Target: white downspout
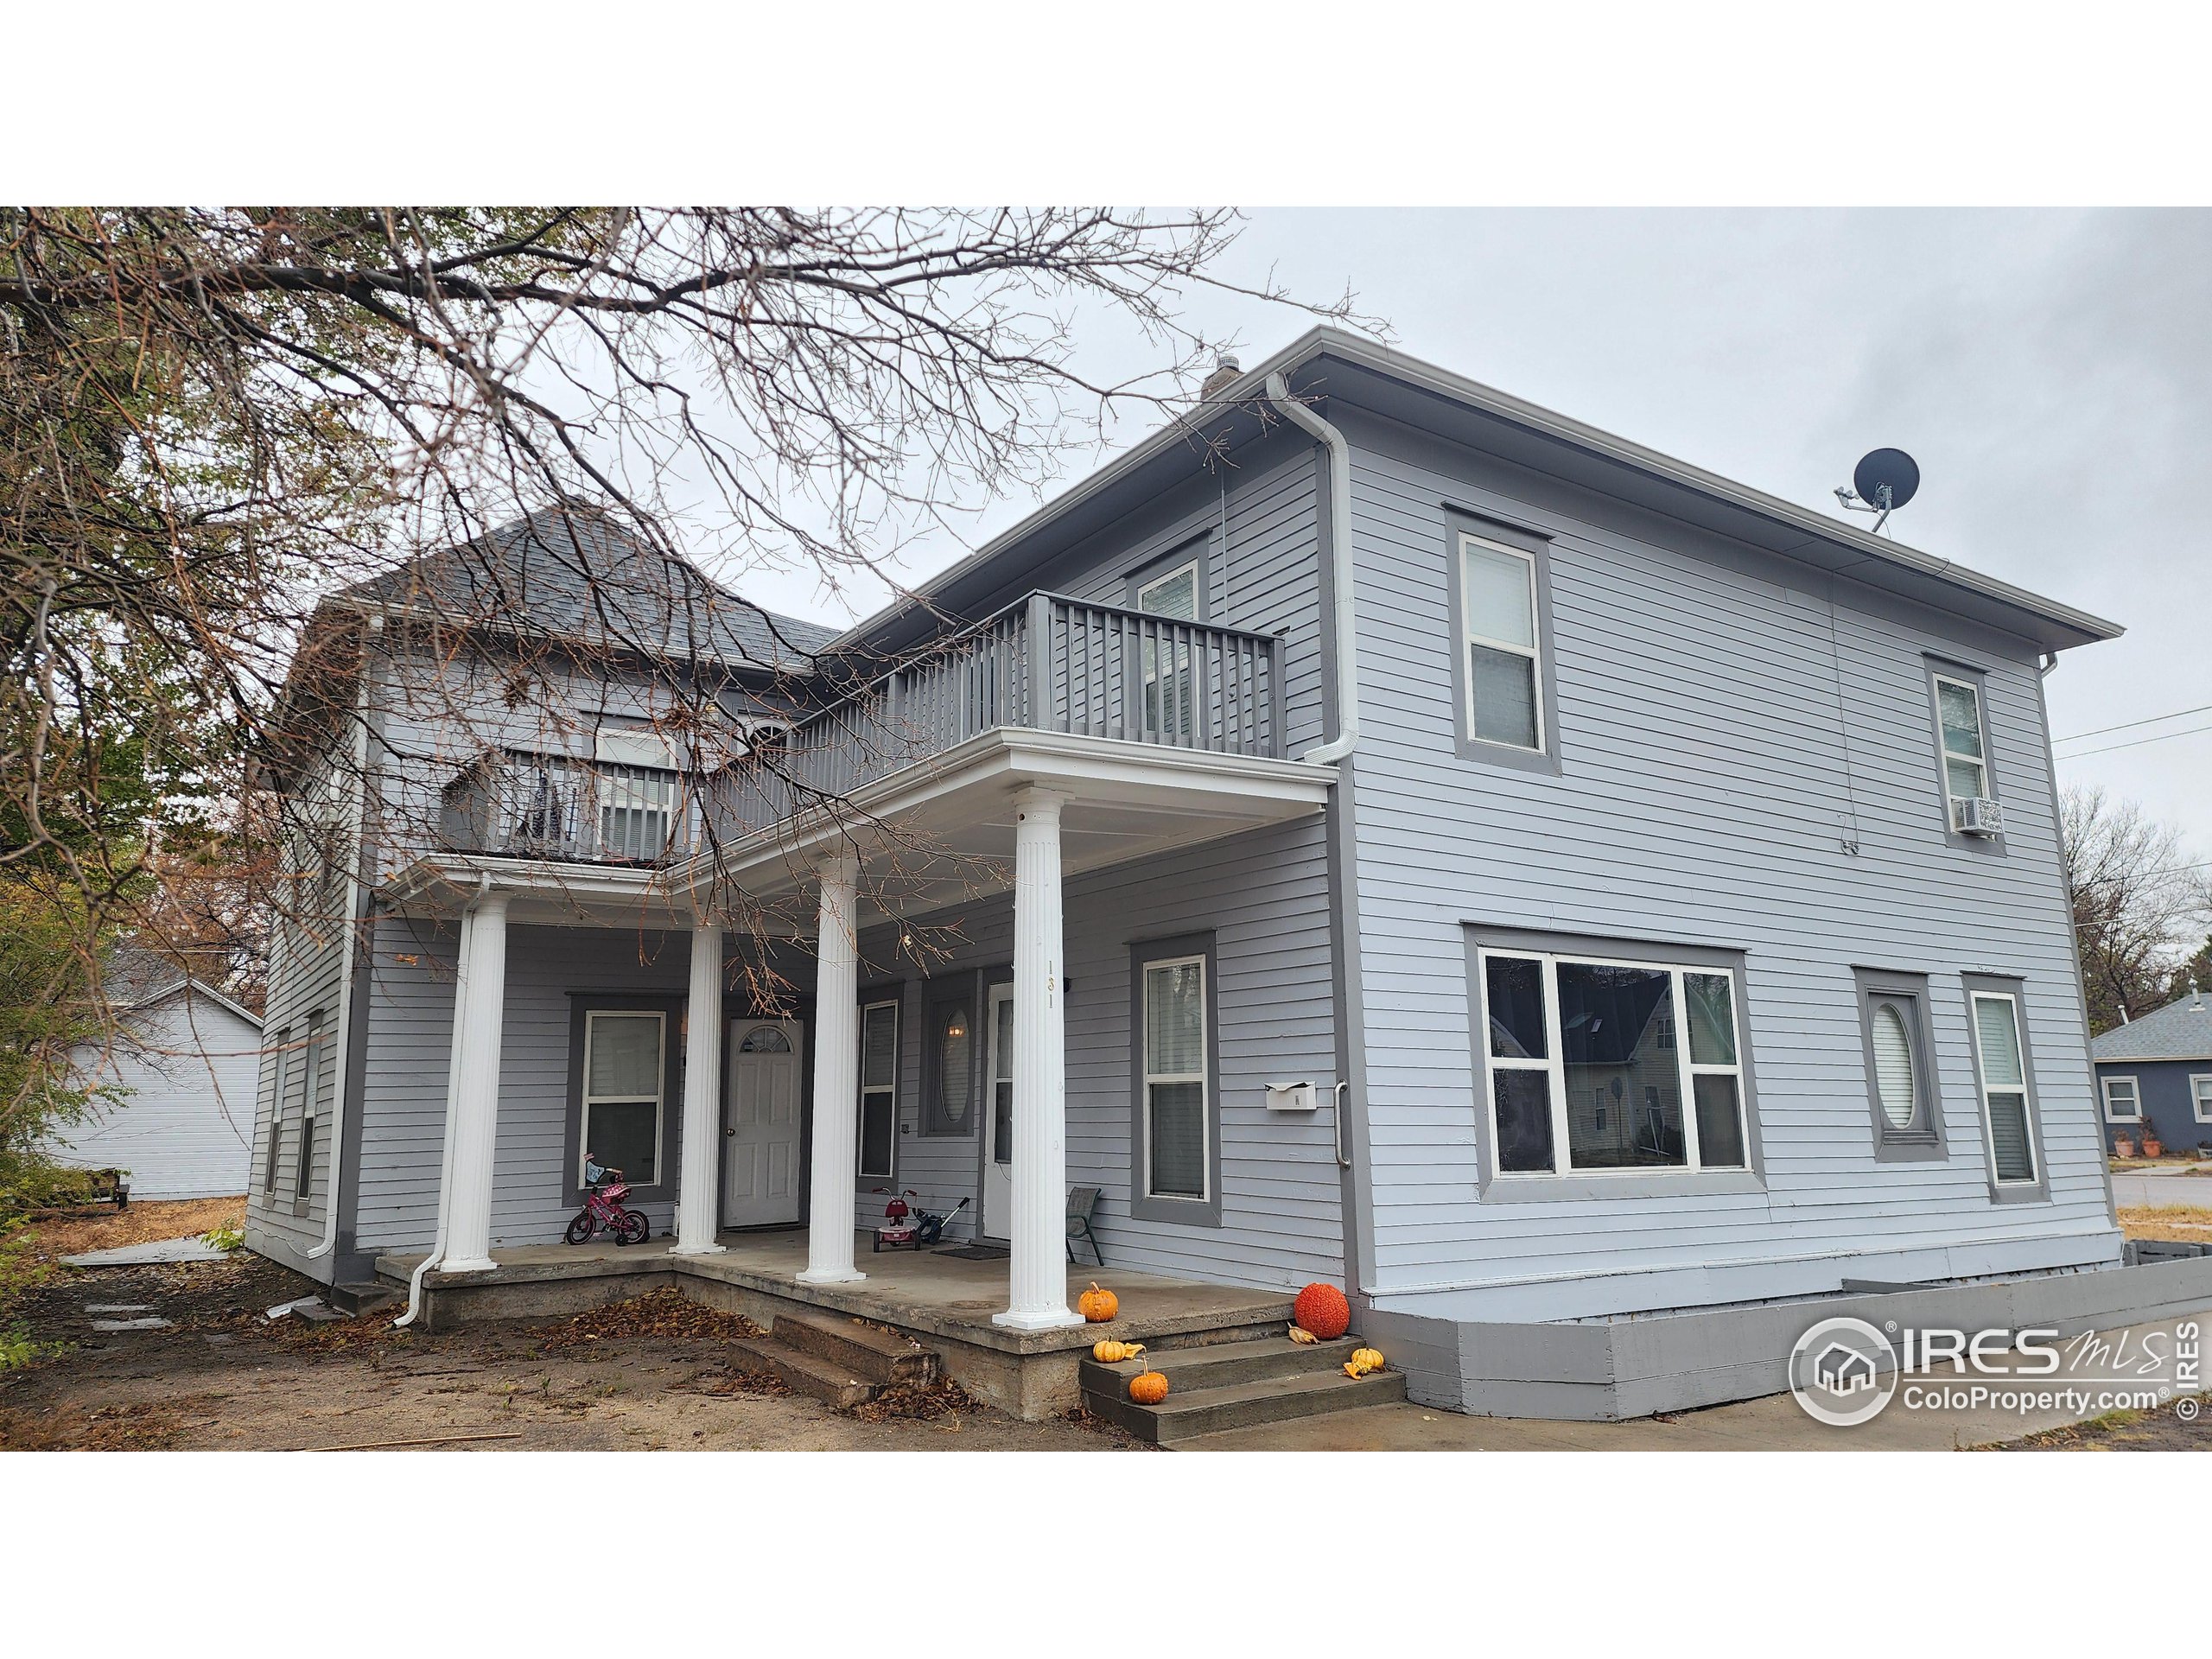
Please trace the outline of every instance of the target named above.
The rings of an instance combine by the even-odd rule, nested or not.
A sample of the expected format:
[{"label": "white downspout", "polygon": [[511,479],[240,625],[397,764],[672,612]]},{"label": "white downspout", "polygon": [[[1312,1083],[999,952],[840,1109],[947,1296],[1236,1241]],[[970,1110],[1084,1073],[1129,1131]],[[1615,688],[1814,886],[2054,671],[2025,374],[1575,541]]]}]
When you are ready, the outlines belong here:
[{"label": "white downspout", "polygon": [[392,1322],[395,1329],[410,1325],[420,1314],[423,1284],[428,1274],[442,1263],[447,1249],[448,1207],[454,1148],[452,1111],[461,1070],[462,1038],[466,1029],[471,937],[476,905],[491,887],[489,874],[480,874],[478,892],[461,912],[456,960],[454,1037],[451,1045],[436,1214],[432,1249],[410,1275],[408,1305],[404,1313]]},{"label": "white downspout", "polygon": [[[359,950],[353,931],[360,894],[360,861],[365,844],[368,788],[370,676],[367,641],[364,639],[355,714],[355,833],[352,842],[353,867],[345,887],[345,953],[342,959],[335,1030],[336,1058],[334,1066],[333,1108],[326,1204],[326,1225],[322,1243],[307,1253],[306,1260],[320,1259],[334,1251],[339,1229],[346,1115],[352,1103],[347,1088],[355,963]],[[381,616],[366,620],[370,632],[381,632]]]},{"label": "white downspout", "polygon": [[1351,550],[1351,460],[1348,443],[1339,430],[1291,397],[1285,376],[1280,371],[1268,377],[1265,397],[1284,416],[1325,446],[1330,455],[1331,561],[1333,594],[1332,635],[1337,666],[1338,735],[1300,757],[1306,764],[1332,763],[1353,753],[1359,734],[1356,597]]}]

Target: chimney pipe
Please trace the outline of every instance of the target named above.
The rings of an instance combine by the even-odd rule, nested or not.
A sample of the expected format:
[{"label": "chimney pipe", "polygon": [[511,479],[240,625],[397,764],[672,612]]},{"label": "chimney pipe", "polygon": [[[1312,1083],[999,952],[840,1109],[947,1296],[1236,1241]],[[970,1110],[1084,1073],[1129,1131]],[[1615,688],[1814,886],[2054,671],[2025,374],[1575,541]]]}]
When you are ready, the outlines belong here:
[{"label": "chimney pipe", "polygon": [[1234,354],[1223,353],[1217,359],[1216,366],[1202,384],[1200,390],[1201,401],[1211,400],[1218,391],[1235,382],[1242,374],[1241,364]]}]

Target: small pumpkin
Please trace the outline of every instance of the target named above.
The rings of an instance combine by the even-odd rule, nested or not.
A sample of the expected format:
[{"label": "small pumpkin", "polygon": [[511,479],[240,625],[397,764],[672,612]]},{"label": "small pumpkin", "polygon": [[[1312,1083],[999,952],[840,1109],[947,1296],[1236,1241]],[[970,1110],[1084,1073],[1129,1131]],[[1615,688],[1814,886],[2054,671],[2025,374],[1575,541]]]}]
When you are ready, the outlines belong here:
[{"label": "small pumpkin", "polygon": [[1128,1396],[1134,1402],[1147,1406],[1156,1405],[1166,1399],[1169,1392],[1169,1382],[1166,1374],[1147,1369],[1130,1378],[1128,1387]]},{"label": "small pumpkin", "polygon": [[1092,1351],[1094,1358],[1101,1363],[1115,1363],[1136,1357],[1144,1351],[1144,1344],[1128,1343],[1109,1338],[1101,1340],[1095,1344]]},{"label": "small pumpkin", "polygon": [[1294,1324],[1288,1327],[1287,1334],[1290,1341],[1297,1344],[1310,1344],[1317,1343],[1319,1339],[1313,1332]]},{"label": "small pumpkin", "polygon": [[1370,1347],[1363,1347],[1355,1350],[1343,1368],[1347,1375],[1356,1379],[1370,1372],[1382,1370],[1384,1364],[1384,1357],[1379,1351]]},{"label": "small pumpkin", "polygon": [[1310,1332],[1321,1340],[1332,1341],[1346,1334],[1351,1322],[1350,1305],[1343,1292],[1332,1285],[1319,1282],[1308,1284],[1298,1294],[1294,1306],[1294,1324]]},{"label": "small pumpkin", "polygon": [[1112,1320],[1118,1312],[1118,1300],[1113,1292],[1103,1289],[1094,1281],[1077,1299],[1077,1310],[1087,1322],[1102,1323]]}]

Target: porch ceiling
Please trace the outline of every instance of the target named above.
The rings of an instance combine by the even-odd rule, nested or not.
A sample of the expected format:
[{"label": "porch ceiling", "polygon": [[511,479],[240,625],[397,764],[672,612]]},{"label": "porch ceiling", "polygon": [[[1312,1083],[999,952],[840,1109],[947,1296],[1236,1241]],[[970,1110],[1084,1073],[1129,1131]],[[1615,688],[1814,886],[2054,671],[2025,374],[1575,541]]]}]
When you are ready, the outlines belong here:
[{"label": "porch ceiling", "polygon": [[847,849],[861,859],[861,906],[878,917],[920,914],[1010,886],[1018,793],[1031,786],[1050,787],[1068,798],[1061,822],[1062,870],[1071,875],[1316,814],[1325,807],[1337,772],[1328,766],[1008,727],[982,733],[938,755],[862,787],[841,810],[816,810],[725,848],[719,863],[703,855],[670,873],[671,891],[705,890],[719,877],[764,903],[810,887],[814,863],[824,853]]}]

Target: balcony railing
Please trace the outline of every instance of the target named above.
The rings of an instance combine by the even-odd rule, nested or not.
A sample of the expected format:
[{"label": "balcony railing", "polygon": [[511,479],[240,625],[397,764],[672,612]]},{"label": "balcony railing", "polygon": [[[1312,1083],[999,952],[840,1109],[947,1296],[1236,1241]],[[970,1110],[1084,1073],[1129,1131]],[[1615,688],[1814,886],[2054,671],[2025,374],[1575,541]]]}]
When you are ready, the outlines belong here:
[{"label": "balcony railing", "polygon": [[488,751],[443,790],[441,830],[449,849],[549,860],[648,865],[684,855],[690,843],[690,791],[683,773],[654,768],[589,762],[516,750]]},{"label": "balcony railing", "polygon": [[792,726],[774,753],[722,774],[721,804],[741,827],[759,829],[816,801],[843,796],[874,779],[947,751],[969,737],[999,728],[1021,728],[1179,747],[1220,754],[1281,758],[1286,747],[1281,636],[1192,622],[1039,592],[949,639],[935,650],[874,682],[862,691]]}]

